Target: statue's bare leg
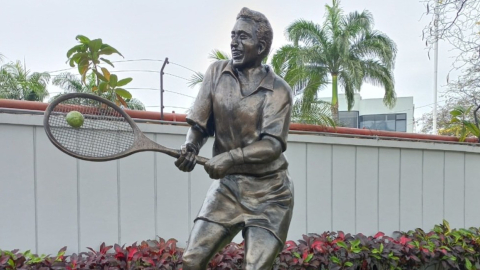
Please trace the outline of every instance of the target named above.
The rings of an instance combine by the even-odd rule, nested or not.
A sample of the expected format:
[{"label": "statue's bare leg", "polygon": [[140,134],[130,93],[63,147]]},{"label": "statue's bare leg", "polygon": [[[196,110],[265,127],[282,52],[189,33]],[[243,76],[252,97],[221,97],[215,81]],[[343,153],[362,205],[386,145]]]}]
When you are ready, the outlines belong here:
[{"label": "statue's bare leg", "polygon": [[195,223],[191,232],[188,244],[183,255],[183,270],[206,270],[209,262],[216,253],[232,241],[233,237],[237,234],[240,229],[235,231],[231,231],[221,225],[203,220],[197,220]]},{"label": "statue's bare leg", "polygon": [[283,247],[279,240],[269,231],[265,229],[258,227],[247,227],[245,234],[245,257],[244,261],[245,263],[244,270],[271,270],[276,257]]}]

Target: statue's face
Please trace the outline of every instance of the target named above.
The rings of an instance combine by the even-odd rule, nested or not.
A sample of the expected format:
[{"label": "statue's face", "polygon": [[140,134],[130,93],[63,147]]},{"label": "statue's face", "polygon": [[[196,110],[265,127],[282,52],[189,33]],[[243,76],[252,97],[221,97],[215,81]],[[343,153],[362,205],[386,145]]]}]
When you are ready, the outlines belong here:
[{"label": "statue's face", "polygon": [[263,43],[259,41],[256,34],[257,30],[257,23],[251,20],[239,19],[236,23],[231,33],[231,48],[233,63],[233,67],[240,69],[253,66],[257,63],[260,57],[260,53],[262,52]]}]

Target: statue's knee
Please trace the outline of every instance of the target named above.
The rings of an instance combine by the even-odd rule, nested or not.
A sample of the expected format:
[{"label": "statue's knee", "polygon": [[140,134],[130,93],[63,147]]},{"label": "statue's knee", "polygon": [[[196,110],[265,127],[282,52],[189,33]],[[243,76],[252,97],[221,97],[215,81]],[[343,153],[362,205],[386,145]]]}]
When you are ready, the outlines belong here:
[{"label": "statue's knee", "polygon": [[196,249],[198,250],[193,249],[195,250],[186,250],[183,255],[182,257],[183,267],[184,270],[201,270],[206,269],[206,267],[208,263],[208,258],[201,251],[201,250]]},{"label": "statue's knee", "polygon": [[186,251],[183,255],[182,259],[183,263],[183,269],[196,269],[195,266],[198,266],[198,262],[196,257],[194,254],[187,252]]},{"label": "statue's knee", "polygon": [[244,265],[244,269],[247,270],[271,270],[272,268],[272,264],[265,262],[250,262],[246,261]]}]

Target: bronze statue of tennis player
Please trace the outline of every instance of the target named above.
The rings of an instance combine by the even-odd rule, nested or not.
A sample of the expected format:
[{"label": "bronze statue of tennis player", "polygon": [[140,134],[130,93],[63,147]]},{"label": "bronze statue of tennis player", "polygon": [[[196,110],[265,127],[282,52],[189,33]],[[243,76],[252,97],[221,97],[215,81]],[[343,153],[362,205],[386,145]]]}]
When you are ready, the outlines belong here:
[{"label": "bronze statue of tennis player", "polygon": [[187,117],[187,122],[191,125],[182,148],[182,156],[176,160],[175,165],[181,170],[187,172],[192,171],[196,163],[195,159],[208,137],[215,135],[212,158],[203,166],[210,177],[220,181],[214,181],[210,188],[192,229],[183,257],[183,270],[206,269],[209,261],[218,251],[231,241],[238,232],[242,231],[245,242],[245,270],[271,269],[276,257],[283,247],[291,220],[293,207],[293,186],[287,170],[288,164],[283,152],[286,150],[292,104],[292,95],[290,86],[266,65],[262,65],[262,60],[269,54],[273,37],[273,32],[269,22],[263,14],[244,7],[238,15],[231,34],[231,44],[232,60],[215,62],[207,70],[200,90],[192,108]]}]

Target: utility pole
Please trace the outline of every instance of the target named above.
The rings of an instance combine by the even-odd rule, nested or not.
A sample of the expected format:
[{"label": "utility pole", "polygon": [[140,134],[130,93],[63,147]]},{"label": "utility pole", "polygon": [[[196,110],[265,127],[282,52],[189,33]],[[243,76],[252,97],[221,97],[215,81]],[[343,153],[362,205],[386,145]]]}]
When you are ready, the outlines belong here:
[{"label": "utility pole", "polygon": [[166,65],[166,64],[170,63],[168,61],[168,57],[166,57],[163,64],[161,69],[160,72],[160,103],[161,115],[161,119],[159,120],[163,120],[164,118],[163,109],[164,111],[163,100],[163,95],[164,91],[163,84],[163,78],[164,72],[163,72]]}]

